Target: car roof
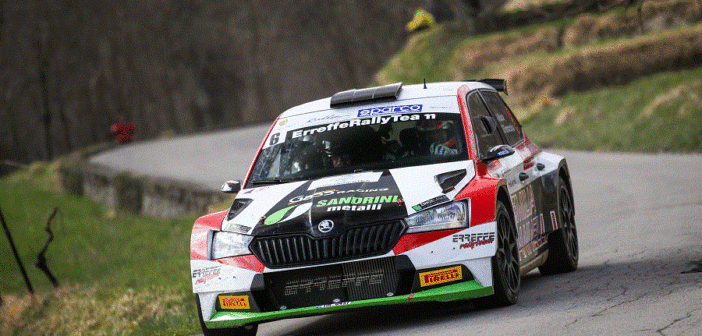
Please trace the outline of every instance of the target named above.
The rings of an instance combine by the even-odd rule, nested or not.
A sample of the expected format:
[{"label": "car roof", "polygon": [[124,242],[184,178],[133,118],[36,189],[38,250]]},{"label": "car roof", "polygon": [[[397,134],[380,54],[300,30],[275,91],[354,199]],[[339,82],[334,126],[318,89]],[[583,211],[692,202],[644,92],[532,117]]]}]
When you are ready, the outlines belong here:
[{"label": "car roof", "polygon": [[[396,99],[389,98],[394,102],[400,102],[404,100],[411,100],[436,97],[455,97],[462,86],[466,86],[469,92],[476,89],[486,89],[495,91],[494,87],[488,84],[478,81],[466,81],[464,82],[442,82],[421,84],[403,85],[399,83],[381,87],[366,89],[361,90],[387,89],[398,89]],[[293,107],[287,110],[280,115],[281,118],[327,110],[333,110],[337,107],[332,105],[332,97],[328,97],[322,99],[316,100]],[[343,104],[337,108],[347,107],[351,105],[355,107],[360,107],[378,104],[379,100],[368,100]],[[339,94],[347,93],[352,90],[349,90]],[[388,98],[381,101],[387,102]],[[392,86],[401,86],[399,87],[391,87]]]}]

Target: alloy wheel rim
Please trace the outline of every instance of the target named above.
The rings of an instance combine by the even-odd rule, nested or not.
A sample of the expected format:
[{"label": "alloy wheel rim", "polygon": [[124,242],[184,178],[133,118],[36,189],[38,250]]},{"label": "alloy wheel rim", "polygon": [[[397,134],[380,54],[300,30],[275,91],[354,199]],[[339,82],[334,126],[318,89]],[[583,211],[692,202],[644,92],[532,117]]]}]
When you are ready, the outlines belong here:
[{"label": "alloy wheel rim", "polygon": [[516,239],[514,231],[510,227],[510,223],[505,214],[501,214],[499,218],[498,224],[500,231],[500,244],[497,253],[498,257],[501,262],[500,265],[502,273],[506,276],[507,285],[509,290],[514,293],[517,289],[519,285],[519,269],[518,252],[516,244]]},{"label": "alloy wheel rim", "polygon": [[565,237],[565,241],[569,255],[573,261],[578,259],[578,247],[577,232],[574,219],[574,211],[569,193],[566,187],[562,187],[561,192],[561,216]]}]

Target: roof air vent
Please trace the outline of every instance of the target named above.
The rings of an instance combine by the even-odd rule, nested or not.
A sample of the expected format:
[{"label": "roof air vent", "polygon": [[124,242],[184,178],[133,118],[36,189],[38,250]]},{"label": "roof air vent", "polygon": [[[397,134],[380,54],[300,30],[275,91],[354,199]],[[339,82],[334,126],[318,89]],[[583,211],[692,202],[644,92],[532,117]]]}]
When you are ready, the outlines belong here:
[{"label": "roof air vent", "polygon": [[402,86],[402,82],[378,87],[360,89],[354,89],[341,92],[334,94],[331,98],[330,106],[333,107],[341,105],[385,99],[397,99],[400,90]]}]

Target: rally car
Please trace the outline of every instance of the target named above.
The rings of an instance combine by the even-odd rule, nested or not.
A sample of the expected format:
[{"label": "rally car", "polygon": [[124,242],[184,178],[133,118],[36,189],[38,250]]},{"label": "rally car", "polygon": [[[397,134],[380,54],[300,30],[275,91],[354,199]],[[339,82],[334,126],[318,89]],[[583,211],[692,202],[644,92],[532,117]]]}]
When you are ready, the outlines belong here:
[{"label": "rally car", "polygon": [[281,114],[269,130],[244,181],[228,181],[222,191],[238,193],[229,210],[205,216],[195,222],[191,239],[191,278],[204,335],[256,333],[258,323],[370,306],[470,299],[479,306],[504,306],[516,303],[522,275],[538,267],[542,275],[576,270],[579,257],[570,174],[564,157],[542,151],[527,135],[499,93],[508,94],[504,80],[487,80],[406,85],[398,84],[341,92],[327,98],[294,107]]}]

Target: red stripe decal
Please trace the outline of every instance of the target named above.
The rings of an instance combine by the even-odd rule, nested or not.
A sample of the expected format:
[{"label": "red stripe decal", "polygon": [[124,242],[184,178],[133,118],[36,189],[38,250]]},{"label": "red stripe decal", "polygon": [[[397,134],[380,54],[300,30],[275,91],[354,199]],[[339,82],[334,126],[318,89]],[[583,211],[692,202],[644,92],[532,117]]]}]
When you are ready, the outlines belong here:
[{"label": "red stripe decal", "polygon": [[540,214],[539,217],[541,231],[541,235],[545,234],[546,232],[544,220],[544,218],[543,214]]},{"label": "red stripe decal", "polygon": [[427,244],[435,241],[463,230],[464,229],[454,229],[456,230],[437,231],[408,234],[404,235],[398,242],[393,249],[393,252],[397,255]]},{"label": "red stripe decal", "polygon": [[223,264],[245,269],[251,270],[259,273],[263,273],[265,266],[253,255],[248,255],[242,256],[237,257],[220,259],[215,261]]},{"label": "red stripe decal", "polygon": [[553,229],[554,231],[558,229],[558,225],[555,212],[553,211],[551,211],[550,214],[553,227]]}]

